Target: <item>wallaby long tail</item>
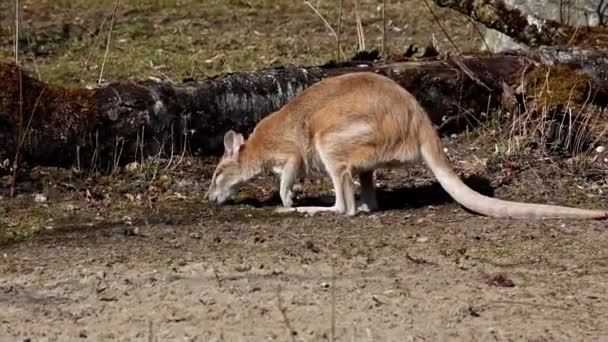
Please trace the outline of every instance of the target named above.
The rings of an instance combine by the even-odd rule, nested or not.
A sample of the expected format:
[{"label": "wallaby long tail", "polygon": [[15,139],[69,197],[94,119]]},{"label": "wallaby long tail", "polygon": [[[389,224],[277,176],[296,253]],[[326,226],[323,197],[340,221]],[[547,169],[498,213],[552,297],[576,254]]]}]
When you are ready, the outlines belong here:
[{"label": "wallaby long tail", "polygon": [[565,218],[596,219],[608,219],[608,211],[600,210],[591,210],[568,207],[507,201],[485,196],[469,188],[454,172],[441,146],[441,142],[434,129],[425,136],[426,140],[421,142],[421,150],[422,158],[434,174],[445,191],[456,201],[471,211],[487,216],[496,217],[520,219]]}]

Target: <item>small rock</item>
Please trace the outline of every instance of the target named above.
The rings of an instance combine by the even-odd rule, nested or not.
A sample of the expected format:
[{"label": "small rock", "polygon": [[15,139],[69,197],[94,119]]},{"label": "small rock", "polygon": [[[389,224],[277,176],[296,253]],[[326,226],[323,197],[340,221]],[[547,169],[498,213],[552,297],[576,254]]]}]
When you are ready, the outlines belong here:
[{"label": "small rock", "polygon": [[194,232],[190,234],[190,238],[195,239],[201,239],[201,237],[198,233]]},{"label": "small rock", "polygon": [[140,232],[139,227],[135,226],[128,226],[124,228],[123,232],[125,236],[139,236],[140,234]]},{"label": "small rock", "polygon": [[603,153],[606,149],[607,148],[603,146],[600,146],[596,147],[595,151],[598,153]]},{"label": "small rock", "polygon": [[320,249],[316,246],[314,244],[311,240],[307,240],[305,244],[306,248],[314,253],[319,253],[320,251]]},{"label": "small rock", "polygon": [[216,301],[215,299],[210,297],[205,293],[203,293],[199,298],[199,302],[204,305],[213,305],[217,302]]},{"label": "small rock", "polygon": [[250,270],[251,270],[251,265],[247,264],[241,264],[243,265],[238,265],[235,267],[235,271],[240,272],[246,272]]},{"label": "small rock", "polygon": [[468,312],[470,316],[475,317],[480,317],[480,313],[478,308],[472,306],[468,306]]},{"label": "small rock", "polygon": [[501,287],[514,287],[515,285],[514,283],[507,275],[503,274],[494,274],[496,275],[492,275],[487,279],[486,284],[490,286]]},{"label": "small rock", "polygon": [[320,284],[323,289],[327,289],[331,287],[330,283],[324,282],[323,282]]},{"label": "small rock", "polygon": [[425,243],[430,239],[427,237],[419,237],[416,241],[420,243]]},{"label": "small rock", "polygon": [[36,194],[34,198],[35,202],[38,203],[42,203],[47,201],[47,197],[45,195],[41,194]]}]

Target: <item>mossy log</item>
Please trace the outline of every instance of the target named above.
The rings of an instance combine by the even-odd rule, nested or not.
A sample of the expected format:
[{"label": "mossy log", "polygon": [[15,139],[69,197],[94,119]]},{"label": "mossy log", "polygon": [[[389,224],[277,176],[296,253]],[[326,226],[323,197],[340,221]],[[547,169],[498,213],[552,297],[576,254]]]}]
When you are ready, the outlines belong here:
[{"label": "mossy log", "polygon": [[[222,150],[222,135],[230,128],[249,134],[260,119],[278,109],[302,90],[323,78],[348,72],[371,71],[386,75],[413,93],[427,110],[433,122],[438,125],[441,134],[459,132],[469,125],[483,121],[483,113],[500,105],[505,83],[512,89],[519,88],[526,75],[537,68],[534,64],[543,63],[552,56],[546,52],[538,55],[521,55],[465,56],[419,60],[361,60],[310,67],[284,67],[223,75],[209,79],[173,84],[148,81],[142,82],[116,82],[92,90],[67,88],[46,84],[32,77],[13,64],[0,64],[0,76],[4,83],[0,90],[0,161],[14,159],[19,131],[24,131],[20,158],[25,165],[97,167],[107,168],[143,157],[163,153],[167,156],[176,155],[185,150],[199,156],[220,154]],[[594,70],[585,67],[585,63],[573,57],[567,69],[580,75],[594,74]],[[585,76],[584,89],[600,89],[600,97],[606,98],[606,89],[595,85],[594,78]]]},{"label": "mossy log", "polygon": [[567,45],[589,48],[608,48],[608,29],[604,27],[574,27],[553,20],[543,19],[528,13],[523,13],[518,9],[508,7],[503,0],[433,0],[438,6],[452,9],[466,15],[489,28],[496,30],[512,38],[516,41],[530,47]]}]

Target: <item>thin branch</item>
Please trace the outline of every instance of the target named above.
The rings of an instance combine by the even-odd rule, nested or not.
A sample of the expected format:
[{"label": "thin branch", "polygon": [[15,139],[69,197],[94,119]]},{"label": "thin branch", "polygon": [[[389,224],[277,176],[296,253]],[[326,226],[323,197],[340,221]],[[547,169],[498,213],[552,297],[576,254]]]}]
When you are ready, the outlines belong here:
[{"label": "thin branch", "polygon": [[40,102],[40,100],[45,92],[44,88],[40,93],[35,103],[29,118],[25,129],[21,135],[21,139],[19,140],[18,147],[18,151],[20,151],[22,147],[32,122],[33,117]]},{"label": "thin branch", "polygon": [[106,61],[110,50],[112,33],[113,31],[118,5],[119,0],[115,0],[111,23],[109,31],[108,36],[104,58],[100,72],[98,83],[99,84],[101,84],[103,78],[103,74]]},{"label": "thin branch", "polygon": [[82,82],[83,80],[84,73],[86,70],[88,66],[88,64],[92,56],[94,51],[97,47],[100,38],[103,31],[103,28],[108,18],[112,14],[109,14],[105,16],[101,24],[100,25],[98,34],[97,34],[94,42],[91,46],[87,57],[81,70],[79,81]]},{"label": "thin branch", "polygon": [[382,30],[382,35],[383,33],[382,40],[382,46],[381,48],[382,54],[384,57],[386,46],[386,18],[385,14],[386,0],[383,0],[382,7],[382,25],[383,23]]},{"label": "thin branch", "polygon": [[427,0],[423,0],[426,6],[436,22],[439,26],[446,37],[453,47],[457,52],[457,53],[461,53],[460,49],[459,49],[450,36],[447,31],[442,24],[439,19],[434,12],[431,7]]},{"label": "thin branch", "polygon": [[[341,49],[339,43],[339,37],[335,30],[332,27],[323,16],[310,2],[306,1],[304,1],[305,4],[311,8],[324,23],[326,26],[334,36],[338,42],[338,47],[340,52],[344,57],[344,54]],[[340,19],[341,21],[341,16]]]},{"label": "thin branch", "polygon": [[457,65],[467,76],[477,84],[490,92],[492,91],[492,89],[484,83],[475,75],[473,71],[468,68],[460,59],[454,56],[451,56],[450,59],[453,63]]},{"label": "thin branch", "polygon": [[493,52],[486,40],[483,34],[477,25],[477,23],[471,18],[467,16],[468,19],[476,31],[479,35],[484,44],[489,52]]},{"label": "thin branch", "polygon": [[366,46],[365,45],[365,40],[364,33],[360,16],[359,11],[359,0],[354,0],[355,8],[356,25],[357,29],[358,43],[359,47],[358,50],[361,51],[365,50]]},{"label": "thin branch", "polygon": [[287,309],[283,306],[283,302],[280,293],[281,291],[280,284],[277,290],[277,305],[280,312],[283,318],[284,323],[288,330],[292,342],[295,342],[295,338],[294,334],[295,332],[287,315]]},{"label": "thin branch", "polygon": [[[17,136],[15,156],[12,165],[12,176],[10,180],[10,195],[11,199],[15,195],[16,181],[20,160],[20,142],[23,129],[23,79],[22,70],[20,67],[18,71],[19,87],[19,104],[18,115],[19,115],[16,133]],[[15,62],[18,67],[19,65],[18,41],[19,37],[19,1],[15,0],[15,7],[14,11],[15,19]]]},{"label": "thin branch", "polygon": [[18,53],[19,45],[19,0],[15,0],[15,40],[14,44],[15,62],[18,66],[19,64],[19,57]]},{"label": "thin branch", "polygon": [[340,54],[342,53],[342,57],[343,55],[341,48],[341,28],[342,24],[343,6],[343,1],[345,0],[340,0],[339,14],[338,23],[338,30],[336,39],[337,41],[337,60],[339,61],[341,58]]},{"label": "thin branch", "polygon": [[335,272],[335,262],[333,262],[332,265],[331,289],[331,323],[330,338],[330,342],[336,341],[335,340],[335,336],[336,314],[336,308],[335,277],[336,279]]}]

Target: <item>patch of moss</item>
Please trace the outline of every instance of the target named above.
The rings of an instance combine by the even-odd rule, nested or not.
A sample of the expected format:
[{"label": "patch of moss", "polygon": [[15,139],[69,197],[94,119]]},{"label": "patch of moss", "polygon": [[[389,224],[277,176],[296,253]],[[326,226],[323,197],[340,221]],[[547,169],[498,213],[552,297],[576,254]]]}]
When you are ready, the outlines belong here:
[{"label": "patch of moss", "polygon": [[527,94],[536,97],[536,102],[545,104],[549,107],[560,105],[573,104],[579,104],[584,102],[588,94],[591,80],[588,76],[577,71],[574,67],[564,64],[553,66],[543,66],[536,68],[527,74],[525,79],[528,89]]},{"label": "patch of moss", "polygon": [[608,27],[602,26],[597,26],[595,27],[586,27],[575,29],[577,28],[572,28],[568,34],[568,42],[570,45],[589,48],[604,48],[608,47]]}]

